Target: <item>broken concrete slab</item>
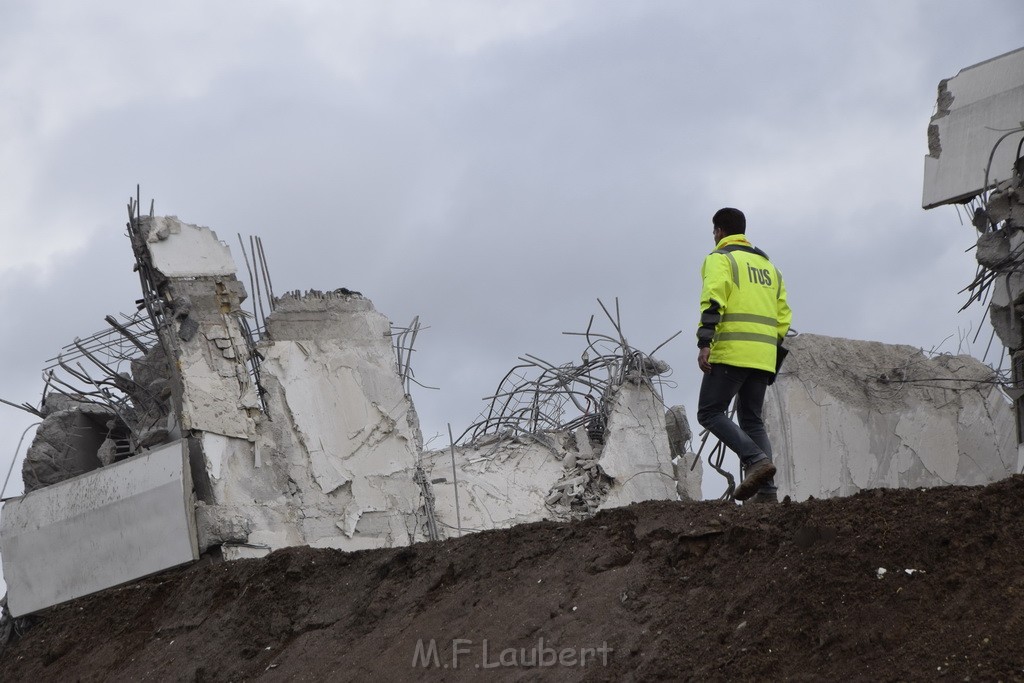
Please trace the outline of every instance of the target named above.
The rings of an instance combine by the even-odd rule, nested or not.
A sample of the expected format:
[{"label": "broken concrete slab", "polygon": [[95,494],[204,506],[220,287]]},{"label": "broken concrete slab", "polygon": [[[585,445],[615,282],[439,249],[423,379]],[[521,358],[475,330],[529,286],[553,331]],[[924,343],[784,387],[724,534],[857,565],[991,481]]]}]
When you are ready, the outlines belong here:
[{"label": "broken concrete slab", "polygon": [[9,608],[16,617],[198,559],[192,490],[184,442],[178,442],[108,467],[104,467],[5,502],[0,513],[0,555],[9,592]]},{"label": "broken concrete slab", "polygon": [[1024,136],[1024,132],[1005,133],[1021,129],[1024,109],[1024,47],[962,70],[952,78],[941,81],[938,88],[937,109],[928,128],[929,153],[925,158],[923,206],[926,210],[944,204],[965,202],[983,191],[988,171],[988,187],[1012,176],[1017,145]]},{"label": "broken concrete slab", "polygon": [[199,276],[233,276],[237,269],[227,246],[217,238],[217,234],[208,228],[184,223],[173,216],[163,217],[142,217],[140,221],[142,232],[150,252],[154,268],[168,278],[183,278]]},{"label": "broken concrete slab", "polygon": [[[236,269],[229,250],[209,228],[187,224],[174,217],[142,217],[137,220],[140,240],[133,235],[133,243],[146,272],[157,271],[149,284],[159,296],[158,302],[149,304],[162,319],[160,341],[163,353],[151,350],[150,364],[168,368],[167,387],[152,387],[171,397],[182,430],[208,432],[255,441],[255,423],[260,419],[259,396],[254,379],[256,365],[250,353],[252,344],[241,306],[246,297],[245,289],[235,276]],[[139,379],[150,386],[164,378],[137,362],[144,375]],[[160,362],[168,354],[171,362]]]},{"label": "broken concrete slab", "polygon": [[666,430],[670,446],[670,451],[673,458],[687,453],[688,445],[692,438],[692,433],[685,408],[680,404],[669,408],[666,412],[665,416]]},{"label": "broken concrete slab", "polygon": [[[312,292],[282,296],[267,322],[272,338],[260,343],[261,375],[269,419],[256,420],[252,438],[207,431],[196,437],[196,489],[204,503],[201,545],[221,541],[230,546],[225,555],[242,556],[297,544],[350,550],[408,544],[414,535],[420,492],[412,477],[418,456],[415,417],[395,369],[395,359],[389,341],[390,324],[366,299],[354,294]],[[216,335],[205,341],[210,354],[219,348]]]},{"label": "broken concrete slab", "polygon": [[[563,460],[572,451],[566,447],[569,435],[562,433],[545,434],[543,440],[526,435],[517,439],[504,439],[456,449],[456,472],[452,471],[451,452],[447,449],[424,453],[422,463],[432,487],[436,515],[442,538],[456,536],[458,528],[467,533],[550,519],[567,518],[570,512],[568,505],[557,511],[545,502],[555,485],[567,477]],[[456,515],[456,485],[458,489],[458,515]]]},{"label": "broken concrete slab", "polygon": [[[677,500],[677,493],[669,441],[665,426],[665,408],[647,381],[625,382],[613,392],[611,412],[604,430],[605,444],[595,443],[584,427],[573,430],[521,434],[515,437],[495,435],[455,449],[455,473],[452,469],[451,452],[447,449],[423,454],[423,465],[430,481],[437,519],[442,528],[442,537],[451,537],[457,528],[470,532],[544,520],[580,518],[600,510],[647,500]],[[700,499],[700,469],[690,473],[683,490]],[[689,432],[684,411],[675,417],[682,420],[681,431]],[[455,490],[458,486],[459,513],[456,517]]]},{"label": "broken concrete slab", "polygon": [[698,455],[689,450],[692,435],[685,407],[677,404],[668,409],[665,414],[666,428],[672,459],[673,474],[676,481],[676,491],[681,500],[697,501],[702,500],[703,461]]},{"label": "broken concrete slab", "polygon": [[944,355],[930,357],[914,347],[802,334],[787,341],[790,352],[785,368],[766,396],[765,415],[779,471],[776,478],[780,496],[788,495],[795,500],[817,497],[846,496],[868,488],[990,483],[1014,474],[1018,459],[1012,410],[1008,399],[999,389],[992,370],[971,357]]},{"label": "broken concrete slab", "polygon": [[673,471],[676,482],[676,490],[680,500],[699,501],[703,499],[702,485],[703,473],[703,462],[697,454],[691,452],[687,452],[673,459]]},{"label": "broken concrete slab", "polygon": [[608,422],[605,444],[599,460],[600,469],[613,481],[605,499],[601,502],[600,509],[608,509],[646,500],[673,500],[676,496],[672,458],[666,430],[664,406],[647,384],[626,382],[619,388]]}]

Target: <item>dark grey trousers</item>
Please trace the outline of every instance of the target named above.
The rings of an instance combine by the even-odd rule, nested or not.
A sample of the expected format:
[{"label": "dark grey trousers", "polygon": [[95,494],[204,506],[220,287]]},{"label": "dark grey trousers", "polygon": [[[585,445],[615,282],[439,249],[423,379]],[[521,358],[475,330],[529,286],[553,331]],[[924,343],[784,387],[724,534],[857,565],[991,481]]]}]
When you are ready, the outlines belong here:
[{"label": "dark grey trousers", "polygon": [[[700,390],[697,415],[698,424],[707,429],[731,450],[737,454],[745,469],[764,458],[772,459],[772,450],[762,418],[763,402],[771,374],[765,371],[722,364],[712,364],[710,372],[704,375]],[[727,412],[731,401],[738,396],[737,413],[738,425],[728,417]],[[775,493],[776,487],[773,479],[761,487],[760,493]]]}]

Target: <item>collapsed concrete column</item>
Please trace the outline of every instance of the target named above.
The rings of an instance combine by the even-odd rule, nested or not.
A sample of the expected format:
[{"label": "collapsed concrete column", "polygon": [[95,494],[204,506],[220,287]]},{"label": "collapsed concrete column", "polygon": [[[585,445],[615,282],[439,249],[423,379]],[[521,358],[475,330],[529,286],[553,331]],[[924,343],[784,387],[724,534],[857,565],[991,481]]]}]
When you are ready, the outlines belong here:
[{"label": "collapsed concrete column", "polygon": [[390,342],[390,324],[363,296],[346,291],[287,295],[277,300],[267,322],[265,337],[255,348],[240,304],[247,298],[228,248],[207,228],[185,224],[173,218],[141,218],[140,231],[167,328],[162,337],[171,357],[174,404],[192,454],[193,476],[199,503],[196,510],[200,549],[220,545],[226,557],[258,555],[280,547],[300,544],[354,549],[405,544],[413,537],[420,500],[412,472],[417,456],[418,424],[400,382]]},{"label": "collapsed concrete column", "polygon": [[963,69],[956,76],[939,82],[936,110],[928,129],[929,154],[925,159],[923,207],[927,209],[948,204],[966,205],[973,226],[979,233],[976,256],[981,269],[975,280],[965,288],[969,294],[968,303],[983,301],[991,290],[989,310],[992,326],[1009,354],[1012,384],[1008,391],[1015,404],[1017,415],[1015,430],[1018,443],[1018,471],[1024,470],[1024,232],[1024,159],[1019,157],[1024,138],[1024,52],[1022,48]]},{"label": "collapsed concrete column", "polygon": [[267,321],[267,340],[260,343],[261,375],[270,419],[260,421],[254,443],[218,435],[203,435],[203,451],[211,468],[206,503],[198,511],[201,544],[222,544],[227,557],[258,555],[283,546],[299,544],[350,550],[408,544],[413,537],[421,504],[418,487],[413,480],[418,429],[409,399],[402,390],[389,340],[390,324],[365,298],[353,293],[312,292],[282,296]]},{"label": "collapsed concrete column", "polygon": [[258,392],[250,373],[250,339],[244,328],[244,313],[240,307],[246,296],[245,289],[235,276],[236,268],[228,249],[209,228],[184,223],[173,217],[142,217],[138,224],[157,280],[155,284],[162,297],[169,329],[161,337],[171,358],[176,381],[173,391],[181,428],[187,432],[206,432],[253,441],[261,412]]}]

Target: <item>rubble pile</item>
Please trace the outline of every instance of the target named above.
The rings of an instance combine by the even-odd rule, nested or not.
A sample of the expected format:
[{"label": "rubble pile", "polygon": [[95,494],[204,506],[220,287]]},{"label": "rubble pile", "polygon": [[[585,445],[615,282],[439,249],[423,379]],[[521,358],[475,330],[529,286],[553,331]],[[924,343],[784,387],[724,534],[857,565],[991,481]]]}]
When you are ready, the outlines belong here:
[{"label": "rubble pile", "polygon": [[[237,276],[230,250],[212,230],[168,216],[141,215],[133,200],[128,229],[142,291],[137,316],[107,319],[111,329],[68,346],[51,369],[46,411],[27,408],[45,417],[23,467],[29,498],[9,500],[0,519],[0,554],[12,593],[9,608],[15,616],[192,560],[205,552],[230,560],[260,556],[294,545],[351,550],[399,546],[533,521],[588,516],[600,509],[651,499],[676,500],[676,483],[657,377],[669,367],[626,344],[618,317],[606,311],[617,335],[602,335],[588,326],[581,363],[556,366],[533,358],[541,377],[497,391],[489,418],[465,431],[456,448],[426,453],[408,387],[413,378],[409,362],[416,326],[397,331],[367,298],[351,290],[291,292],[275,297],[259,240],[243,255],[255,301]],[[128,464],[151,455],[166,480]],[[70,534],[96,540],[67,550],[63,540]],[[124,533],[125,518],[146,535]],[[154,547],[174,547],[176,552],[153,554]]]}]

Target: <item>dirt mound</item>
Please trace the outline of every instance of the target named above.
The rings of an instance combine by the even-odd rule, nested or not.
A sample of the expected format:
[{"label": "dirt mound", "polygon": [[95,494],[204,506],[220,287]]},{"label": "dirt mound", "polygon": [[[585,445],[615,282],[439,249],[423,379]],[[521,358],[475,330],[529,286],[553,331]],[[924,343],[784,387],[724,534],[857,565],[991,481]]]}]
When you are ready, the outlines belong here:
[{"label": "dirt mound", "polygon": [[286,549],[261,560],[200,564],[47,610],[0,658],[0,680],[398,680],[468,680],[486,674],[502,680],[934,680],[1024,680],[1024,477],[1018,476],[990,486],[865,492],[850,498],[745,508],[723,503],[646,503],[603,513],[581,524],[540,523],[407,548],[351,553],[305,548]]}]

